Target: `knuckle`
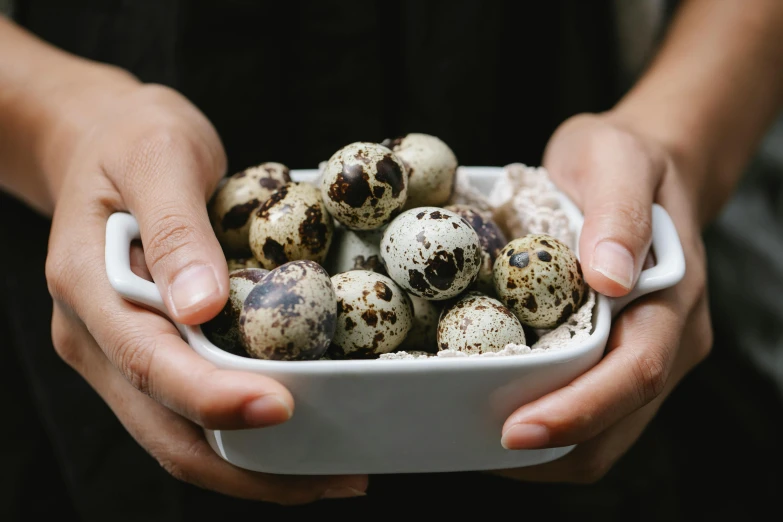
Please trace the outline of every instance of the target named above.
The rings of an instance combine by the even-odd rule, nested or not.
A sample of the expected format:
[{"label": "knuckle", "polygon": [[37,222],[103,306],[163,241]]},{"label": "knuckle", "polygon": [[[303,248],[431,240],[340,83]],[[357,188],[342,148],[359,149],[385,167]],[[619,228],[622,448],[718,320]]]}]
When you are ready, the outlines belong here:
[{"label": "knuckle", "polygon": [[62,324],[61,321],[53,320],[52,325],[52,341],[55,352],[62,360],[72,368],[76,368],[80,367],[80,362],[82,358],[82,354],[80,344],[76,336],[73,332],[73,328],[69,328]]},{"label": "knuckle", "polygon": [[622,224],[623,229],[627,235],[627,240],[633,244],[625,246],[630,246],[633,251],[636,246],[646,245],[649,242],[652,235],[651,208],[630,200],[612,200],[612,209],[607,209],[605,216],[613,222]]},{"label": "knuckle", "polygon": [[155,213],[159,216],[150,221],[150,229],[146,231],[147,238],[143,242],[146,261],[150,271],[154,272],[158,266],[162,264],[180,249],[195,243],[192,226],[188,224],[189,220],[185,217],[174,212],[167,212],[164,208]]},{"label": "knuckle", "polygon": [[127,334],[118,339],[113,350],[113,360],[120,371],[133,386],[146,395],[151,395],[149,374],[155,348],[154,341],[150,340],[148,346],[137,336]]},{"label": "knuckle", "polygon": [[664,349],[647,350],[644,354],[635,354],[632,358],[632,370],[634,374],[639,403],[641,405],[646,404],[664,392],[669,364]]}]

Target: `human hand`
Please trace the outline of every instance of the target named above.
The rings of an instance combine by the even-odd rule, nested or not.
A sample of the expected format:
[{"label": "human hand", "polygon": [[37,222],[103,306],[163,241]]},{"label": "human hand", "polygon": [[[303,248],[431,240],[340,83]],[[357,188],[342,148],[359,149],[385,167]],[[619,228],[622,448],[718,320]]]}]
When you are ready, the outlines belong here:
[{"label": "human hand", "polygon": [[651,204],[656,201],[667,210],[675,224],[685,253],[686,275],[677,286],[641,298],[627,306],[613,322],[604,358],[594,367],[563,388],[523,406],[509,416],[503,428],[502,443],[507,449],[534,449],[578,444],[571,453],[555,461],[525,468],[492,472],[503,476],[526,481],[589,483],[599,480],[634,443],[679,381],[709,353],[713,341],[705,288],[706,268],[697,210],[683,180],[688,167],[670,151],[612,113],[601,115],[579,115],[567,121],[554,133],[547,147],[543,164],[555,182],[583,211],[585,218],[579,244],[580,257],[586,282],[596,291],[612,297],[626,295],[635,284],[647,256],[651,240]]},{"label": "human hand", "polygon": [[261,375],[219,369],[192,351],[168,319],[123,300],[109,285],[104,264],[104,235],[108,217],[115,211],[130,211],[139,221],[143,248],[134,250],[135,272],[154,278],[171,317],[182,324],[199,324],[217,315],[228,298],[228,273],[225,259],[208,221],[206,202],[226,170],[224,151],[215,130],[203,115],[178,93],[160,86],[142,85],[130,77],[111,77],[76,93],[60,93],[63,115],[47,136],[43,166],[52,189],[55,208],[45,274],[55,303],[51,332],[57,353],[92,385],[134,438],[175,478],[228,495],[285,504],[304,504],[323,497],[356,496],[367,488],[365,476],[315,477],[286,477],[244,471],[220,459],[210,448],[200,428],[233,429],[270,426],[287,421],[295,408],[292,396],[280,383]]}]

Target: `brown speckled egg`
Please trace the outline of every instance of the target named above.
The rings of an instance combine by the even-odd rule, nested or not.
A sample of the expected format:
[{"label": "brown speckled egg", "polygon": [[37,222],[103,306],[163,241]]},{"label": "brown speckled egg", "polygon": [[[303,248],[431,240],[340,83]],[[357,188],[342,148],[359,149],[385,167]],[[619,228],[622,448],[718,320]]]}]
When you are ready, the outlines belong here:
[{"label": "brown speckled egg", "polygon": [[501,301],[525,324],[534,328],[553,328],[567,320],[582,304],[587,290],[579,261],[569,247],[552,236],[541,234],[531,234],[508,242],[500,253],[495,263],[493,271],[496,291]]},{"label": "brown speckled egg", "polygon": [[246,255],[250,253],[249,242],[249,227],[251,214],[278,188],[291,181],[288,167],[279,163],[267,162],[234,174],[221,183],[208,205],[209,217],[216,236],[226,252],[239,255]]},{"label": "brown speckled egg", "polygon": [[297,260],[285,264],[271,271],[254,287],[245,299],[240,321],[240,329],[246,350],[254,358],[292,361],[320,359],[324,355],[335,332],[337,303],[335,293],[328,275],[321,266],[311,260]]},{"label": "brown speckled egg", "polygon": [[249,257],[247,258],[231,258],[227,259],[227,264],[229,273],[236,270],[247,268],[261,268],[261,266],[257,259],[253,257]]},{"label": "brown speckled egg", "polygon": [[337,327],[328,354],[335,359],[352,358],[378,358],[381,354],[393,351],[404,341],[412,325],[412,316],[411,305],[406,293],[388,277],[371,271],[361,270],[353,270],[332,276],[332,284],[337,297]]},{"label": "brown speckled egg", "polygon": [[263,269],[255,268],[232,270],[229,275],[229,297],[224,307],[218,315],[201,326],[204,334],[211,342],[220,348],[236,355],[247,355],[244,349],[239,328],[239,321],[245,299],[255,285],[270,271]]},{"label": "brown speckled egg", "polygon": [[377,272],[385,275],[386,273],[380,258],[380,243],[383,231],[380,229],[368,231],[354,231],[341,226],[336,226],[331,247],[324,266],[331,276],[351,270],[368,270]]},{"label": "brown speckled egg", "polygon": [[426,206],[440,206],[445,204],[452,195],[458,162],[456,156],[448,145],[436,136],[420,133],[410,133],[404,136],[393,139],[385,139],[381,144],[391,149],[407,168],[409,181],[408,196],[404,209]]},{"label": "brown speckled egg", "polygon": [[433,300],[444,300],[458,295],[476,280],[482,262],[480,241],[476,232],[468,222],[456,213],[438,207],[421,207],[403,212],[388,225],[381,241],[381,257],[387,272],[392,279],[407,291],[422,298]]},{"label": "brown speckled egg", "polygon": [[334,226],[333,221],[322,201],[320,193],[312,184],[293,182],[285,185],[273,193],[251,217],[249,243],[254,256],[265,269],[273,269],[293,260],[310,260],[321,264],[325,259],[331,244]]},{"label": "brown speckled egg", "polygon": [[466,205],[451,205],[444,208],[458,214],[467,220],[478,234],[482,251],[482,263],[479,273],[476,289],[484,294],[491,295],[495,293],[493,270],[494,262],[502,248],[508,243],[504,234],[495,222],[488,216],[481,213],[475,209]]},{"label": "brown speckled egg", "polygon": [[424,352],[433,353],[437,352],[437,334],[438,322],[442,307],[441,306],[442,302],[426,300],[415,295],[409,294],[413,309],[413,322],[411,330],[399,349],[409,353],[414,352]]},{"label": "brown speckled egg", "polygon": [[403,209],[407,196],[407,172],[401,161],[387,148],[379,144],[366,142],[355,142],[344,147],[335,153],[328,161],[320,181],[323,199],[329,211],[337,220],[348,228],[356,230],[369,230],[376,229],[387,223]]},{"label": "brown speckled egg", "polygon": [[514,314],[499,301],[474,291],[469,291],[442,311],[437,330],[438,350],[454,350],[470,354],[478,354],[501,351],[509,343],[525,345],[525,334],[522,325]]}]

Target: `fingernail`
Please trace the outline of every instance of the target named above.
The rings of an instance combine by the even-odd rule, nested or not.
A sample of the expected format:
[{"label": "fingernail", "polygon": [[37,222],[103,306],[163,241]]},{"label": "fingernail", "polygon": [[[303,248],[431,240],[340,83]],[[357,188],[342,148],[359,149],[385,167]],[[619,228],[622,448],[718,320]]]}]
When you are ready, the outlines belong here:
[{"label": "fingernail", "polygon": [[534,424],[516,424],[504,432],[501,439],[502,446],[506,449],[529,449],[540,448],[549,442],[549,433],[546,427]]},{"label": "fingernail", "polygon": [[341,487],[326,490],[321,497],[321,499],[338,499],[347,498],[367,496],[365,492],[348,487]]},{"label": "fingernail", "polygon": [[210,266],[202,265],[195,265],[187,268],[180,272],[175,278],[170,289],[171,300],[175,310],[178,314],[186,312],[190,309],[199,308],[199,304],[210,296],[220,291],[214,271]]},{"label": "fingernail", "polygon": [[273,425],[282,423],[290,419],[292,415],[292,411],[285,401],[280,397],[276,395],[265,395],[254,400],[246,405],[244,409],[244,414],[245,422],[250,426],[256,427]]},{"label": "fingernail", "polygon": [[611,240],[604,240],[597,244],[594,251],[591,263],[591,268],[619,284],[625,288],[630,290],[633,285],[635,266],[634,258],[630,251],[621,245]]}]

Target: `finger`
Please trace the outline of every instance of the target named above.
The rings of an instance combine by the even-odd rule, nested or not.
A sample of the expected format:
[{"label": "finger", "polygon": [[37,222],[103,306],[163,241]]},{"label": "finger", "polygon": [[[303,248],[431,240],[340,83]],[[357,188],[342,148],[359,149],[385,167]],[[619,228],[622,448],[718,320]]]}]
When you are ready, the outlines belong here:
[{"label": "finger", "polygon": [[615,297],[627,294],[636,283],[651,243],[652,202],[666,167],[653,159],[656,155],[647,150],[635,137],[605,123],[577,121],[556,139],[546,154],[544,164],[556,182],[577,201],[585,215],[579,243],[580,258],[586,282],[599,293]]},{"label": "finger", "polygon": [[501,444],[508,449],[526,449],[565,446],[588,440],[660,395],[669,379],[672,363],[677,352],[687,310],[677,305],[681,301],[673,289],[660,295],[645,298],[627,309],[618,319],[609,338],[606,355],[597,365],[565,387],[520,408],[509,417],[503,427]]},{"label": "finger", "polygon": [[657,412],[662,404],[692,367],[706,357],[712,344],[711,331],[707,299],[705,294],[689,317],[671,374],[662,393],[646,405],[590,440],[576,446],[568,455],[548,463],[522,468],[493,471],[492,474],[524,481],[593,483],[603,477],[620,458],[626,453],[639,437]]},{"label": "finger", "polygon": [[241,469],[221,459],[209,446],[201,429],[137,391],[119,374],[81,325],[75,325],[56,306],[53,318],[53,334],[57,336],[68,335],[72,351],[78,351],[81,355],[76,368],[111,408],[122,424],[140,445],[161,463],[164,468],[177,479],[231,496],[247,499],[265,501],[288,505],[308,503],[323,498],[358,496],[367,490],[367,477],[362,475],[350,476],[292,476],[264,474]]},{"label": "finger", "polygon": [[121,161],[109,165],[107,174],[113,179],[123,180],[117,185],[124,200],[138,221],[147,266],[160,291],[170,315],[175,321],[185,324],[200,324],[214,317],[222,308],[228,297],[228,270],[224,254],[211,226],[207,212],[206,201],[223,173],[222,150],[218,138],[201,140],[193,136],[194,131],[163,125],[159,130],[138,139]]},{"label": "finger", "polygon": [[[83,322],[111,362],[133,386],[183,416],[202,426],[217,429],[234,429],[274,425],[287,421],[294,412],[294,401],[289,391],[275,380],[255,373],[219,369],[198,354],[183,341],[174,325],[162,316],[130,303],[118,295],[110,285],[105,272],[104,257],[104,228],[110,209],[96,208],[72,195],[59,207],[47,264],[47,276],[55,301],[68,305]],[[79,194],[88,193],[76,187]]]}]

